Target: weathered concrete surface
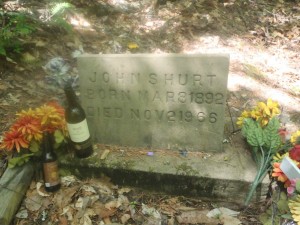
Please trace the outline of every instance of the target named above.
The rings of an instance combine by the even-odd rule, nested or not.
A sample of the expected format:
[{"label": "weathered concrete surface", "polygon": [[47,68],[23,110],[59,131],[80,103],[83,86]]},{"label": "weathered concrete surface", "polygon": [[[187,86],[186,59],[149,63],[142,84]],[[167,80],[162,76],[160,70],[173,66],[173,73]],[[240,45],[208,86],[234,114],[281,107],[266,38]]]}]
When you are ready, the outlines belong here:
[{"label": "weathered concrete surface", "polygon": [[[183,153],[168,150],[130,149],[125,147],[98,145],[93,156],[83,160],[75,158],[71,155],[65,156],[60,160],[62,168],[67,168],[77,175],[83,178],[104,174],[110,177],[115,184],[137,186],[153,190],[174,194],[178,194],[208,198],[211,200],[222,201],[243,204],[251,184],[254,179],[256,172],[256,167],[248,152],[232,140],[236,139],[239,140],[240,136],[232,137],[231,143],[224,144],[224,153],[211,153],[191,152]],[[267,192],[269,182],[267,178],[258,189],[252,201],[259,201]],[[110,150],[108,156],[102,160],[100,159],[105,150]],[[152,151],[153,151],[153,156],[146,155]]]},{"label": "weathered concrete surface", "polygon": [[229,66],[229,56],[224,54],[197,54],[193,55],[181,54],[141,54],[93,55],[87,54],[78,57],[78,66],[80,81],[81,102],[86,112],[90,129],[95,142],[109,144],[125,145],[139,147],[145,147],[162,148],[176,150],[183,148],[194,151],[217,152],[222,151],[224,120],[224,112],[227,96],[227,82]]}]

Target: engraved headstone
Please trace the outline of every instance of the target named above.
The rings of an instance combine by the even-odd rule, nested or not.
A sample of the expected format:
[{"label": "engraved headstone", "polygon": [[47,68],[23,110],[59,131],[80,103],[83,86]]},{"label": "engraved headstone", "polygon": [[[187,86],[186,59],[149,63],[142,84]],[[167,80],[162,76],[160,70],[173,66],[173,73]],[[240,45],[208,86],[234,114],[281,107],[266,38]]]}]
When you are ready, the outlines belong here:
[{"label": "engraved headstone", "polygon": [[175,54],[158,55],[154,54],[122,54],[120,55],[83,55],[78,58],[78,65],[80,80],[81,102],[86,112],[91,133],[95,142],[107,144],[114,144],[130,146],[175,149],[185,149],[193,151],[222,151],[222,146],[224,127],[224,114],[227,91],[227,82],[229,66],[229,55],[215,54],[199,54],[195,55]]}]

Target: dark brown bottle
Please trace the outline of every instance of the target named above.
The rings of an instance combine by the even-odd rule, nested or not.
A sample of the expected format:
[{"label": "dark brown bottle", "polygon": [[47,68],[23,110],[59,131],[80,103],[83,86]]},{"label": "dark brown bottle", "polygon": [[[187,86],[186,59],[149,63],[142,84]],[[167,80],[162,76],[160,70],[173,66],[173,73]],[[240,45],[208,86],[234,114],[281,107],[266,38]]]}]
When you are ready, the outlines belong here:
[{"label": "dark brown bottle", "polygon": [[49,192],[53,192],[59,190],[61,185],[60,183],[60,179],[58,171],[58,162],[57,157],[53,149],[52,137],[48,132],[44,132],[43,135],[42,147],[43,153],[42,155],[43,173],[44,180],[45,190]]},{"label": "dark brown bottle", "polygon": [[65,117],[71,141],[75,150],[76,156],[80,158],[85,158],[90,156],[93,152],[93,148],[90,134],[87,122],[85,113],[79,102],[71,85],[67,84],[64,89],[67,100],[68,105],[65,111]]}]

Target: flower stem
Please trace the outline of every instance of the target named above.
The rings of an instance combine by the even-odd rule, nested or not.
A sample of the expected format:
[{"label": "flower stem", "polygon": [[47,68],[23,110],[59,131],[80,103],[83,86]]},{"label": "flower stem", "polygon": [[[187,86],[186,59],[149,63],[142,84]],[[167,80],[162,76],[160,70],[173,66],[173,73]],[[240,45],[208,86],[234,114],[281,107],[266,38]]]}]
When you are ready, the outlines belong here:
[{"label": "flower stem", "polygon": [[269,169],[271,168],[269,164],[270,164],[271,156],[271,149],[269,149],[267,157],[265,159],[265,154],[263,149],[261,145],[260,147],[262,157],[259,164],[259,168],[255,178],[252,184],[251,185],[250,191],[249,191],[245,201],[245,205],[249,205],[250,201],[252,198],[255,191],[257,187],[261,182],[266,175]]}]

